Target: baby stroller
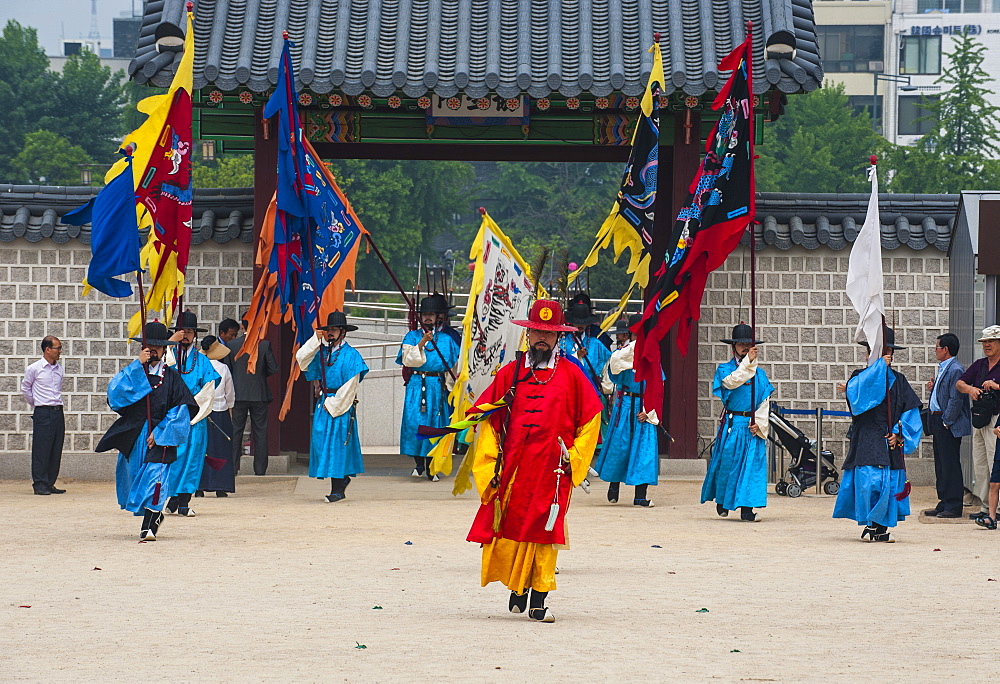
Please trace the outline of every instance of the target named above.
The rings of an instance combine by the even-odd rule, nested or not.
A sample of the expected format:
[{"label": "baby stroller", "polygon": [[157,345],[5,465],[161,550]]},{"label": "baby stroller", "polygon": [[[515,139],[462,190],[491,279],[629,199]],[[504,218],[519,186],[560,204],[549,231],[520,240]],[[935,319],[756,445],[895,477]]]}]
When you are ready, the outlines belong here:
[{"label": "baby stroller", "polygon": [[[771,442],[789,454],[790,460],[788,468],[775,485],[775,492],[779,495],[795,498],[800,496],[804,490],[816,486],[816,477],[817,457],[815,451],[815,441],[810,439],[780,413],[781,408],[772,402],[770,409],[769,419],[770,429],[768,437]],[[834,464],[832,451],[824,450],[820,453],[823,490],[827,495],[835,495],[840,490],[839,473]]]}]

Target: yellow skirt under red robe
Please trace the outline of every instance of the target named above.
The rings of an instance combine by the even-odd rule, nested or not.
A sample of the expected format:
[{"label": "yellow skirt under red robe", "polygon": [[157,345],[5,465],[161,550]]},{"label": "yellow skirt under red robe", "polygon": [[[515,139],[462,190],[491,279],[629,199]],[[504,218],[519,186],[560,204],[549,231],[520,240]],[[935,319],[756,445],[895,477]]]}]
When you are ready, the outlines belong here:
[{"label": "yellow skirt under red robe", "polygon": [[[560,545],[517,541],[503,538],[482,545],[482,587],[497,580],[514,592],[523,593],[529,588],[542,592],[556,590],[555,572],[558,549],[568,546],[568,529],[566,533],[566,544]],[[473,466],[473,475],[481,497],[486,492],[493,477],[499,448],[497,432],[488,421],[479,426]],[[586,478],[587,470],[600,434],[600,413],[578,430],[572,447],[568,449],[570,456],[570,469],[573,487],[577,486]],[[510,484],[514,485],[515,473]]]}]

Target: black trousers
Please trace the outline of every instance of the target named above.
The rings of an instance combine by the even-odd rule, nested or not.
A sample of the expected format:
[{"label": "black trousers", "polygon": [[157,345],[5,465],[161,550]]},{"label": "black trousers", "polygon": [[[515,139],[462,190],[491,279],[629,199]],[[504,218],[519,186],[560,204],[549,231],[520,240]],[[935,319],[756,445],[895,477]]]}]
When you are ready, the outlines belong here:
[{"label": "black trousers", "polygon": [[961,437],[954,437],[949,429],[945,427],[939,414],[931,414],[930,419],[933,442],[933,447],[936,481],[936,488],[939,501],[937,506],[938,510],[954,512],[958,514],[962,513],[964,489],[963,478],[960,460]]},{"label": "black trousers", "polygon": [[63,407],[36,406],[32,414],[33,424],[32,457],[32,479],[34,485],[54,485],[59,473],[65,430]]},{"label": "black trousers", "polygon": [[244,436],[248,414],[252,425],[253,447],[253,462],[255,475],[265,475],[268,467],[268,445],[267,436],[268,402],[258,401],[236,401],[232,410],[233,430],[233,455],[235,464],[239,464],[242,457]]}]

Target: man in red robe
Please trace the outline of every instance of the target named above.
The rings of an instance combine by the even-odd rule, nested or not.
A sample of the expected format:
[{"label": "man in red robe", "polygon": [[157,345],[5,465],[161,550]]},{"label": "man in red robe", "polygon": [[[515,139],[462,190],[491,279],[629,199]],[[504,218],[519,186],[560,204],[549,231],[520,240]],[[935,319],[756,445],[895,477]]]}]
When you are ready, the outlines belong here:
[{"label": "man in red robe", "polygon": [[510,589],[509,611],[518,614],[528,609],[529,618],[544,622],[554,622],[554,615],[544,604],[547,593],[556,588],[555,573],[557,550],[567,544],[566,516],[572,489],[585,479],[600,433],[601,401],[581,368],[558,352],[559,333],[576,331],[565,323],[562,308],[555,300],[537,300],[531,308],[528,320],[513,322],[527,328],[528,350],[499,370],[495,379],[479,398],[476,405],[506,403],[479,426],[472,471],[482,503],[467,539],[482,544],[482,586],[498,580]]}]

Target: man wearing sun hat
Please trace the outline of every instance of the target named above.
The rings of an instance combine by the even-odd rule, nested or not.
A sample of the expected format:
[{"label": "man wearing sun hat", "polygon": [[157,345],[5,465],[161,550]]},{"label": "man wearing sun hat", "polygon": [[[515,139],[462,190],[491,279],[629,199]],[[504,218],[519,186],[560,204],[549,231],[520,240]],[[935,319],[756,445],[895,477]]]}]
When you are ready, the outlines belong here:
[{"label": "man wearing sun hat", "polygon": [[317,402],[314,409],[309,462],[309,476],[320,479],[331,478],[331,493],[324,498],[329,504],[346,499],[345,491],[353,476],[364,472],[355,407],[357,388],[369,370],[360,353],[346,342],[346,334],[359,328],[348,324],[345,314],[339,310],[329,314],[325,325],[318,328],[314,336],[296,352],[296,359],[306,379],[312,382]]},{"label": "man wearing sun hat", "polygon": [[116,479],[118,499],[120,507],[143,517],[140,540],[155,541],[167,498],[166,485],[169,468],[176,459],[177,446],[186,443],[190,430],[190,421],[198,412],[198,405],[176,370],[168,367],[164,360],[166,348],[177,343],[169,338],[167,327],[158,321],[145,324],[143,336],[132,339],[143,344],[139,356],[111,379],[107,392],[109,405],[119,416],[102,438],[95,450],[100,453],[115,449],[119,452]]},{"label": "man wearing sun hat", "polygon": [[178,449],[177,462],[171,469],[168,489],[169,499],[166,511],[186,517],[194,517],[194,511],[189,506],[191,497],[199,488],[206,459],[208,443],[208,419],[213,409],[216,382],[221,379],[208,358],[197,347],[197,333],[207,331],[199,327],[196,315],[190,311],[184,311],[178,317],[173,338],[178,342],[176,354],[168,353],[167,363],[178,371],[199,407],[198,414],[191,419],[192,428],[188,440]]},{"label": "man wearing sun hat", "polygon": [[752,509],[766,506],[767,474],[766,440],[769,427],[770,396],[774,389],[763,369],[757,366],[757,346],[761,341],[755,340],[751,326],[741,323],[733,327],[732,338],[719,340],[731,346],[733,358],[717,367],[713,383],[713,394],[722,400],[724,412],[713,447],[702,491],[701,502],[715,500],[718,516],[727,517],[729,512],[740,508],[742,521],[757,522],[761,517]]},{"label": "man wearing sun hat", "polygon": [[968,395],[972,401],[972,455],[974,479],[973,493],[981,502],[981,511],[970,516],[974,519],[988,517],[990,471],[996,448],[997,438],[993,431],[999,403],[989,401],[990,397],[1000,393],[1000,326],[994,325],[984,329],[978,341],[982,343],[984,357],[974,361],[956,383],[958,391]]},{"label": "man wearing sun hat", "polygon": [[473,474],[482,502],[467,539],[482,544],[482,586],[498,580],[510,589],[509,610],[542,622],[554,622],[554,617],[545,604],[546,594],[556,588],[555,573],[557,549],[567,543],[566,515],[572,489],[585,479],[599,437],[601,402],[584,372],[575,363],[563,361],[558,349],[559,333],[576,331],[565,323],[562,308],[553,300],[536,300],[527,319],[512,322],[526,328],[528,349],[499,370],[493,382],[477,400],[476,406],[501,404],[477,429]]}]

